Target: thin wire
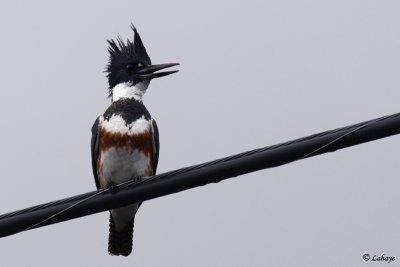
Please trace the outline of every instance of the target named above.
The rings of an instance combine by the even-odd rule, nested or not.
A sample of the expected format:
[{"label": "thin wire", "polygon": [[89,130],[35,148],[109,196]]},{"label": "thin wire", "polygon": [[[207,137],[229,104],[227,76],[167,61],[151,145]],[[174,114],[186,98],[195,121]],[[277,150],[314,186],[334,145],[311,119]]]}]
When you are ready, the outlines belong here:
[{"label": "thin wire", "polygon": [[34,224],[20,231],[20,232],[29,230],[33,228],[37,227],[46,222],[62,214],[76,206],[92,198],[105,192],[110,190],[110,188],[105,188],[95,192],[95,194],[89,196],[75,203],[56,213]]},{"label": "thin wire", "polygon": [[[344,138],[345,137],[361,129],[366,127],[367,126],[372,124],[365,124],[337,138],[318,148],[303,156],[298,159],[294,160],[294,161],[306,158],[323,149]],[[377,121],[373,122],[376,123],[376,122]]]},{"label": "thin wire", "polygon": [[[99,190],[85,198],[73,204],[58,212],[24,229],[20,231],[20,232],[29,230],[33,228],[35,228],[52,219],[62,214],[76,206],[96,196],[106,192],[110,190],[110,188],[105,188]],[[127,181],[119,184],[118,187],[122,189],[133,184],[131,183],[136,181],[134,178],[133,180]]]},{"label": "thin wire", "polygon": [[165,173],[161,175],[155,176],[146,177],[141,181],[138,184],[154,180],[163,179],[167,177],[200,169],[204,167],[209,167],[221,163],[250,156],[259,153],[278,148],[312,139],[345,130],[348,130],[357,127],[350,131],[345,133],[337,138],[318,148],[298,158],[293,160],[292,162],[306,158],[327,147],[333,144],[347,136],[375,123],[385,120],[389,118],[400,116],[400,113],[386,116],[370,121],[364,122],[354,125],[349,126],[344,128],[340,128],[333,130],[327,131],[287,142],[275,145],[253,150],[234,155],[227,157],[189,167],[184,168]]}]

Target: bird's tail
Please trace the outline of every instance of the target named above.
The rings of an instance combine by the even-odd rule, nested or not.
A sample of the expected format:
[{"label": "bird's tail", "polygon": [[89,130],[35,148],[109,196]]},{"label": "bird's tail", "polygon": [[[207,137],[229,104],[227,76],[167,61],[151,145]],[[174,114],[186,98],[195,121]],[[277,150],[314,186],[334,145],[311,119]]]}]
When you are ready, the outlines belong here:
[{"label": "bird's tail", "polygon": [[125,227],[122,231],[116,231],[114,220],[110,212],[109,231],[109,237],[108,248],[109,254],[114,255],[119,255],[126,256],[130,255],[130,254],[132,250],[133,230],[134,226],[134,216],[132,219]]}]

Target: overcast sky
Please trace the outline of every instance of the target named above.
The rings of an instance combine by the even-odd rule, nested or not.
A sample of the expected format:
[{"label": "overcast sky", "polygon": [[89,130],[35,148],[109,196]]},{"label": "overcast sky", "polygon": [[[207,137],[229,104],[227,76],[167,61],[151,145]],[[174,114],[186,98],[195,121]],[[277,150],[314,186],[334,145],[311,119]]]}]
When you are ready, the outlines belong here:
[{"label": "overcast sky", "polygon": [[[110,100],[106,98],[107,82],[103,71],[108,59],[106,39],[116,37],[133,38],[128,24],[134,22],[154,63],[180,62],[179,73],[152,82],[143,101],[159,125],[161,148],[158,173],[273,144],[393,113],[399,112],[400,86],[400,1],[372,1],[368,0],[322,1],[282,1],[101,1],[71,1],[60,3],[53,1],[1,1],[0,6],[0,72],[1,98],[0,167],[1,175],[0,214],[11,211],[93,190],[95,186],[90,161],[90,129],[96,117],[104,112]],[[136,217],[133,252],[128,258],[109,256],[107,252],[108,212],[45,227],[0,239],[0,266],[304,266],[367,266],[362,258],[364,253],[393,256],[400,264],[399,157],[400,135],[244,176],[143,203]]]}]

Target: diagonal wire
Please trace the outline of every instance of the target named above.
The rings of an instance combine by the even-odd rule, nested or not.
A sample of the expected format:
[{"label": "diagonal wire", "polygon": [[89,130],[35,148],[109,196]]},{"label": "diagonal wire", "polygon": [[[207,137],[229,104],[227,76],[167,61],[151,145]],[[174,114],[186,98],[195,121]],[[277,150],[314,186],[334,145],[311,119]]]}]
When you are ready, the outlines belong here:
[{"label": "diagonal wire", "polygon": [[[130,187],[134,185],[145,184],[155,181],[186,174],[194,171],[199,170],[224,163],[235,162],[240,159],[243,160],[264,152],[287,147],[300,143],[311,141],[323,137],[329,137],[332,135],[344,132],[336,138],[321,145],[307,153],[286,161],[280,165],[309,157],[323,152],[330,147],[334,150],[334,145],[345,138],[349,138],[356,133],[361,130],[385,121],[391,121],[390,127],[396,127],[396,129],[389,129],[389,133],[385,133],[381,137],[369,138],[367,141],[369,141],[395,134],[400,132],[399,120],[400,114],[399,113],[372,120],[316,134],[302,138],[279,144],[249,151],[227,157],[204,163],[184,168],[179,169],[151,177],[144,177],[140,180],[135,179],[118,185],[118,189]],[[28,227],[24,227],[21,231],[32,229],[43,225],[44,224],[49,224],[51,220],[64,213],[72,210],[88,200],[105,193],[109,189],[103,189],[69,198],[56,201],[13,212],[5,214],[0,216],[0,224],[5,219],[34,212],[53,207],[70,203],[74,203],[67,207],[33,224]],[[359,141],[349,145],[343,145],[341,148],[361,143],[366,141]],[[313,147],[309,145],[310,149]],[[247,171],[240,174],[249,172]],[[239,175],[239,174],[230,177]]]}]

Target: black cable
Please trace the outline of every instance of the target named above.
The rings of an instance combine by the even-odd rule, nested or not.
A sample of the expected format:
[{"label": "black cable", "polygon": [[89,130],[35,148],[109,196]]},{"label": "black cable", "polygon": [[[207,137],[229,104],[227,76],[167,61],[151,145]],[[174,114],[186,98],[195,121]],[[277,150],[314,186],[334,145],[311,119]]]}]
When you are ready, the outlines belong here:
[{"label": "black cable", "polygon": [[178,192],[210,183],[216,183],[222,180],[262,169],[274,167],[298,160],[370,141],[400,133],[400,113],[395,114],[341,128],[316,134],[284,143],[253,150],[201,164],[196,165],[145,178],[143,182],[128,182],[118,185],[116,193],[111,193],[108,189],[95,191],[48,203],[5,214],[0,216],[0,237],[43,226],[88,215],[131,204]]}]

